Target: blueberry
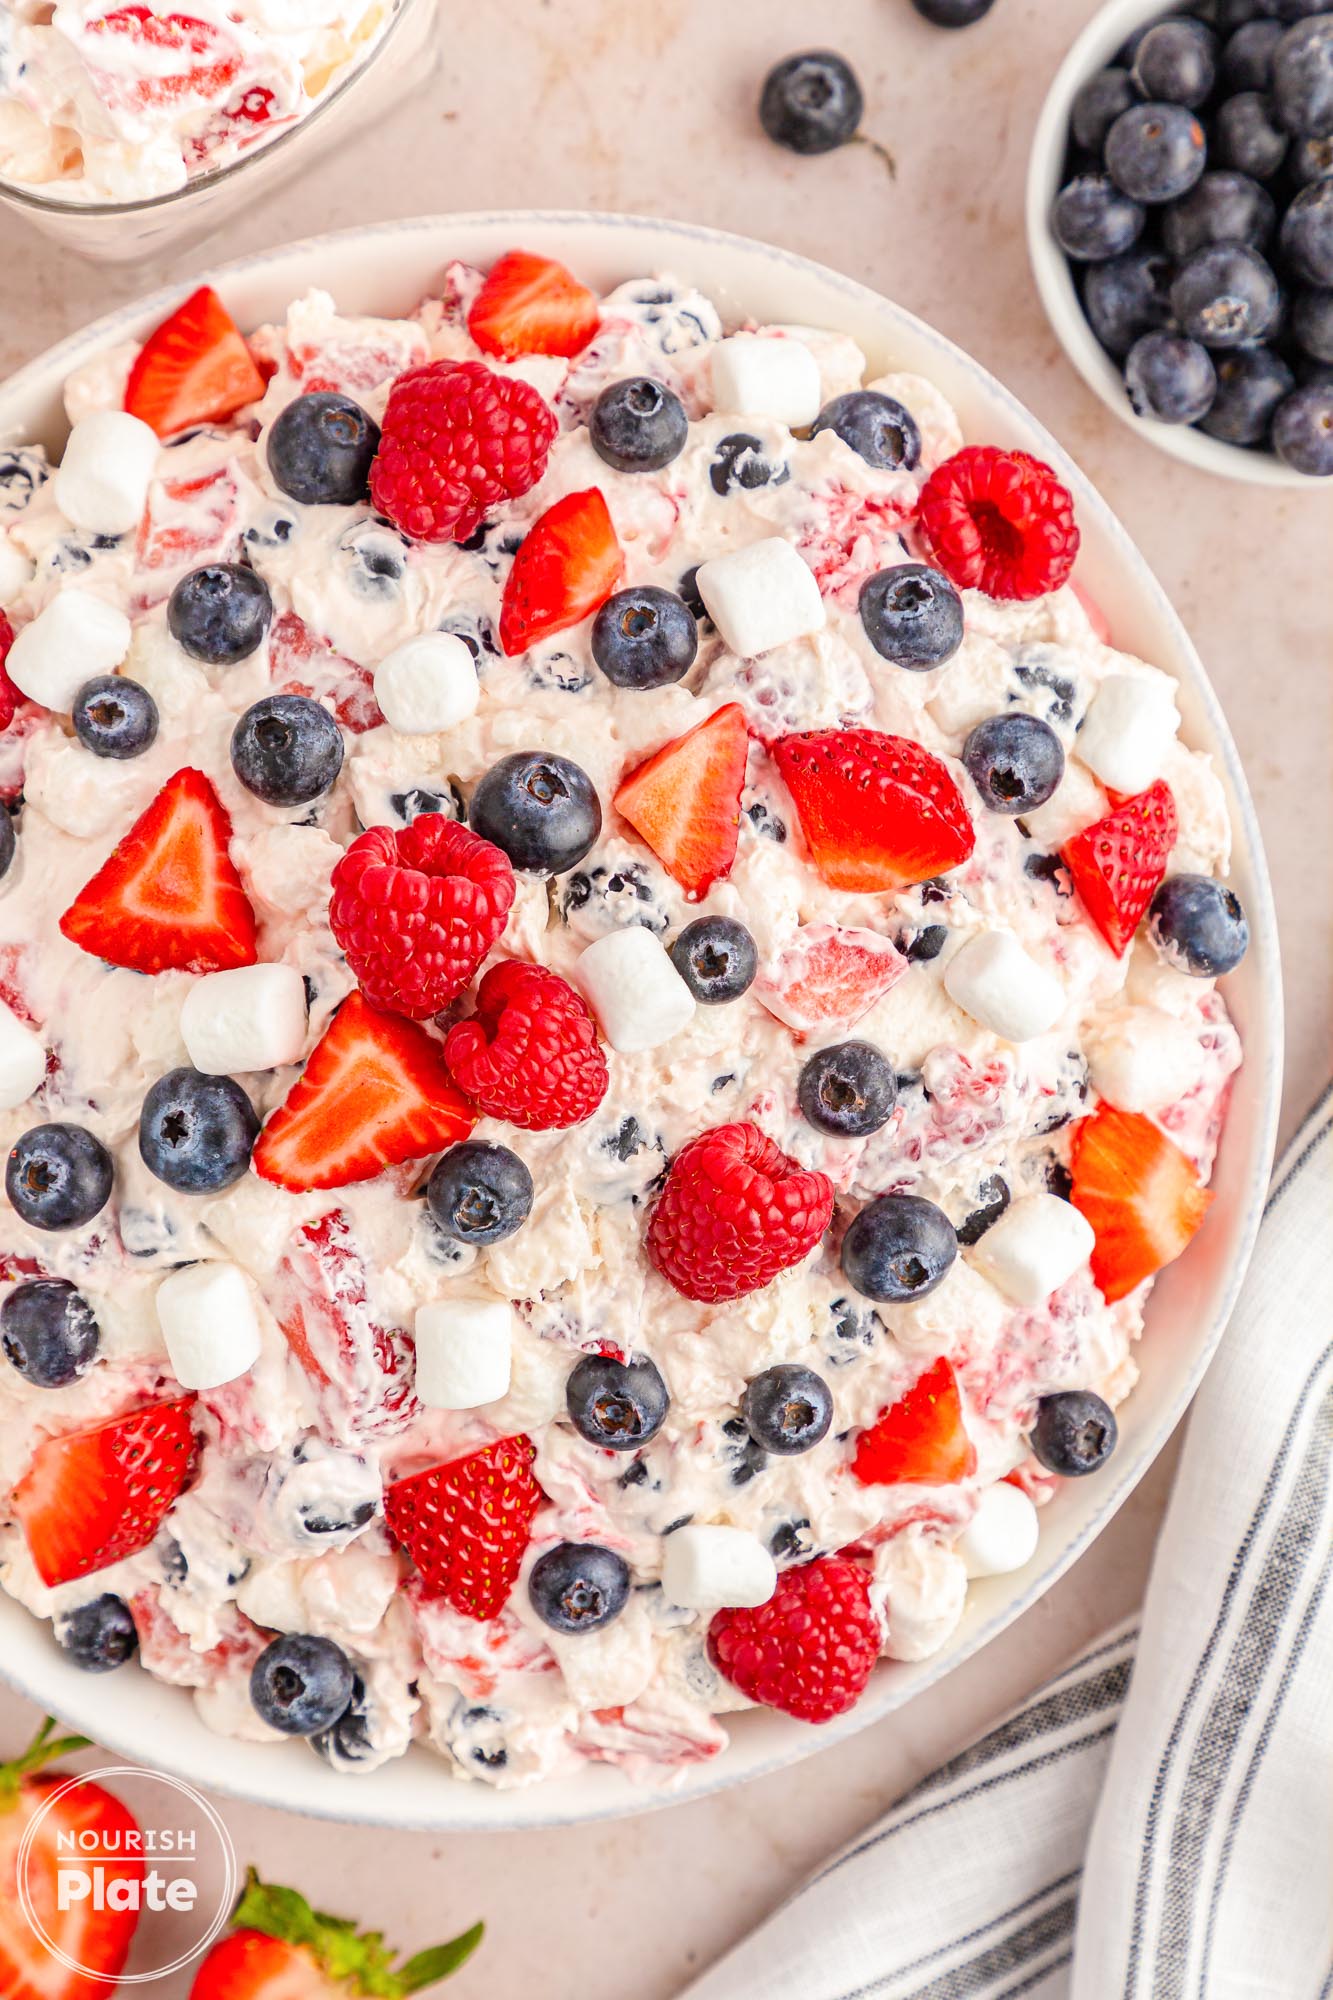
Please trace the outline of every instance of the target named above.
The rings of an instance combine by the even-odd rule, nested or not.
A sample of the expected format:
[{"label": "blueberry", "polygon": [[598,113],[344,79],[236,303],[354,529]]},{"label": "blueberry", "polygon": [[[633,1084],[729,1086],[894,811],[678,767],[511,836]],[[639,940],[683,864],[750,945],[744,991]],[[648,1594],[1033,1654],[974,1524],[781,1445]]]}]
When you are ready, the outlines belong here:
[{"label": "blueberry", "polygon": [[659,470],[679,456],[688,438],[688,419],[680,399],[668,387],[650,377],[638,376],[611,383],[599,395],[589,417],[589,438],[599,458],[620,472],[633,473]]},{"label": "blueberry", "polygon": [[56,1278],[38,1278],[22,1283],[9,1293],[0,1309],[0,1348],[20,1376],[37,1387],[58,1388],[75,1380],[90,1368],[98,1350],[100,1331],[90,1305],[69,1281]]},{"label": "blueberry", "polygon": [[695,564],[683,572],[677,583],[677,593],[690,611],[697,623],[702,624],[707,620],[707,612],[698,589],[697,581],[699,564]]},{"label": "blueberry", "polygon": [[21,1135],[9,1154],[5,1182],[7,1195],[18,1216],[30,1226],[49,1231],[79,1227],[94,1219],[110,1198],[115,1172],[110,1152],[85,1128],[71,1123],[55,1122],[32,1127]]},{"label": "blueberry", "polygon": [[354,594],[372,602],[382,603],[397,598],[405,574],[408,544],[394,529],[377,521],[360,521],[346,531],[337,543],[337,558],[343,579]]},{"label": "blueberry", "polygon": [[158,708],[149,692],[138,683],[120,675],[102,675],[87,681],[78,691],[72,709],[72,723],[78,739],[96,756],[118,760],[133,759],[148,749],[156,738],[159,722]]},{"label": "blueberry", "polygon": [[1099,1396],[1087,1391],[1066,1391],[1046,1395],[1038,1400],[1036,1421],[1028,1441],[1034,1456],[1048,1470],[1066,1477],[1079,1477],[1096,1470],[1114,1451],[1119,1430],[1112,1410]]},{"label": "blueberry", "polygon": [[1131,349],[1125,361],[1124,378],[1130,404],[1137,416],[1171,424],[1192,424],[1207,415],[1216,393],[1216,367],[1207,349],[1197,341],[1161,330],[1143,335]]},{"label": "blueberry", "polygon": [[1105,166],[1116,185],[1134,201],[1155,204],[1173,200],[1187,192],[1205,170],[1206,144],[1203,129],[1196,117],[1181,105],[1151,103],[1133,106],[1114,121],[1105,141]]},{"label": "blueberry", "polygon": [[868,1042],[853,1040],[820,1049],[806,1061],[800,1073],[797,1089],[799,1106],[806,1120],[820,1132],[846,1138],[864,1137],[880,1129],[889,1119],[898,1098],[893,1066],[880,1051]]},{"label": "blueberry", "polygon": [[1072,260],[1091,262],[1108,261],[1127,252],[1137,242],[1145,224],[1145,212],[1141,204],[1121,191],[1106,173],[1088,173],[1077,176],[1059,191],[1052,209],[1052,229],[1058,243]]},{"label": "blueberry", "polygon": [[1136,90],[1143,99],[1179,104],[1194,109],[1203,104],[1212,92],[1216,74],[1217,40],[1207,27],[1195,20],[1169,19],[1152,26],[1137,48],[1131,75]]},{"label": "blueberry", "polygon": [[308,1739],[312,1748],[335,1770],[363,1768],[375,1755],[376,1751],[365,1684],[360,1675],[354,1674],[350,1702],[343,1712],[329,1727],[316,1730]]},{"label": "blueberry", "polygon": [[1280,298],[1277,282],[1269,265],[1256,251],[1240,244],[1214,244],[1197,251],[1182,264],[1171,287],[1172,308],[1183,335],[1208,347],[1231,348],[1262,339],[1277,320]]},{"label": "blueberry", "polygon": [[1242,960],[1249,944],[1249,927],[1239,899],[1228,885],[1201,874],[1168,875],[1155,893],[1149,909],[1149,935],[1168,963],[1177,971],[1199,977],[1216,977],[1231,972]]},{"label": "blueberry", "polygon": [[1271,179],[1280,170],[1287,153],[1290,138],[1276,122],[1271,99],[1261,91],[1244,91],[1226,100],[1214,116],[1212,142],[1218,164],[1235,169],[1261,181]]},{"label": "blueberry", "polygon": [[1280,231],[1281,249],[1288,263],[1299,278],[1312,285],[1333,287],[1333,179],[1331,175],[1301,189],[1287,210]]},{"label": "blueberry", "polygon": [[934,1204],[916,1195],[884,1195],[867,1204],[852,1221],[843,1239],[840,1265],[847,1279],[861,1295],[879,1301],[906,1302],[925,1297],[943,1281],[957,1256],[957,1238],[948,1217]]},{"label": "blueberry", "polygon": [[634,1451],[651,1440],[660,1430],[670,1406],[670,1396],[660,1371],[648,1357],[635,1355],[626,1363],[602,1355],[588,1354],[577,1363],[566,1383],[566,1406],[571,1421],[581,1437],[596,1446],[617,1451]]},{"label": "blueberry", "polygon": [[833,1398],[823,1378],[809,1368],[794,1364],[778,1364],[749,1380],[741,1401],[741,1413],[752,1441],[767,1453],[784,1456],[805,1453],[827,1436],[833,1417]]},{"label": "blueberry", "polygon": [[1287,162],[1288,176],[1297,189],[1333,175],[1333,136],[1322,138],[1303,138],[1296,141],[1289,151]]},{"label": "blueberry", "polygon": [[564,1541],[547,1551],[533,1565],[528,1584],[530,1601],[537,1615],[551,1628],[563,1634],[579,1634],[599,1629],[612,1621],[624,1608],[630,1592],[630,1570],[622,1557],[604,1545]]},{"label": "blueberry", "polygon": [[1165,326],[1170,312],[1168,292],[1172,269],[1170,261],[1156,249],[1139,248],[1107,263],[1088,266],[1083,281],[1083,304],[1094,333],[1103,348],[1117,359],[1123,359],[1140,335]]},{"label": "blueberry", "polygon": [[1228,95],[1249,91],[1268,92],[1272,81],[1274,51],[1284,32],[1282,25],[1274,20],[1250,20],[1235,31],[1225,44],[1220,58],[1219,78]]},{"label": "blueberry", "polygon": [[598,797],[589,775],[573,761],[539,751],[513,753],[492,767],[478,782],[470,802],[469,823],[474,831],[500,848],[518,871],[540,876],[564,873],[578,864],[590,850],[601,831],[602,813]]},{"label": "blueberry", "polygon": [[691,668],[698,650],[698,628],[694,617],[682,598],[662,588],[640,586],[615,593],[602,605],[592,623],[591,648],[595,662],[609,681],[623,689],[648,690],[679,681]]},{"label": "blueberry", "polygon": [[902,564],[875,573],[863,584],[859,598],[859,615],[867,638],[880,656],[911,671],[927,671],[946,663],[960,648],[964,634],[963,603],[953,583],[941,572],[923,564]]},{"label": "blueberry", "polygon": [[1216,357],[1217,393],[1199,427],[1208,435],[1233,445],[1252,446],[1266,441],[1276,409],[1295,387],[1293,372],[1281,358],[1269,348],[1262,346],[1250,349],[1236,349]]},{"label": "blueberry", "polygon": [[698,1003],[708,1006],[727,1003],[741,997],[750,987],[758,971],[758,954],[754,938],[744,925],[736,920],[719,916],[696,918],[684,928],[670,946],[671,961]]},{"label": "blueberry", "polygon": [[343,739],[336,720],[319,703],[305,696],[292,694],[263,697],[243,713],[233,731],[230,748],[232,766],[239,781],[266,805],[287,807],[308,804],[328,792],[340,773],[344,756]]},{"label": "blueberry", "polygon": [[14,859],[17,848],[17,841],[14,816],[0,804],[0,881],[7,875]]},{"label": "blueberry", "polygon": [[921,436],[914,418],[900,402],[880,392],[860,390],[839,395],[823,407],[811,428],[811,436],[830,430],[872,467],[885,470],[914,469],[920,461]]},{"label": "blueberry", "polygon": [[466,816],[461,795],[451,782],[445,790],[431,785],[416,785],[390,795],[388,803],[391,811],[401,825],[406,826],[424,814],[441,814],[454,821],[460,821]]},{"label": "blueberry", "polygon": [[1294,299],[1292,313],[1292,337],[1304,353],[1315,361],[1333,363],[1333,288],[1312,288],[1301,290]]},{"label": "blueberry", "polygon": [[1031,879],[1045,882],[1057,896],[1067,900],[1072,893],[1072,884],[1067,868],[1058,854],[1044,853],[1029,853],[1023,862],[1024,872]]},{"label": "blueberry", "polygon": [[341,393],[314,392],[297,396],[280,413],[270,429],[266,449],[269,468],[278,489],[302,504],[351,506],[367,498],[371,465],[380,444],[379,427],[359,404]]},{"label": "blueberry", "polygon": [[734,486],[746,490],[757,490],[767,485],[784,483],[790,475],[786,463],[765,458],[761,438],[748,433],[731,433],[719,441],[710,465],[710,483],[719,497],[725,497]]},{"label": "blueberry", "polygon": [[332,1727],[351,1705],[356,1677],[344,1651],[327,1637],[286,1633],[271,1642],[255,1663],[249,1681],[250,1699],[261,1720],[285,1735],[309,1736]]},{"label": "blueberry", "polygon": [[1065,757],[1059,738],[1048,724],[1035,716],[1018,711],[990,717],[973,727],[963,747],[962,759],[984,804],[990,811],[1013,816],[1036,810],[1054,794],[1064,775]]},{"label": "blueberry", "polygon": [[1111,126],[1119,116],[1138,101],[1128,70],[1112,66],[1097,72],[1080,87],[1073,101],[1070,120],[1072,136],[1077,146],[1090,155],[1100,156]]},{"label": "blueberry", "polygon": [[261,1123],[247,1094],[231,1076],[206,1075],[190,1067],[178,1067],[152,1084],[141,1107],[138,1139],[140,1156],[151,1172],[167,1185],[183,1193],[213,1193],[231,1185],[245,1174]]},{"label": "blueberry", "polygon": [[506,1146],[467,1140],[453,1146],[440,1157],[427,1182],[426,1200],[433,1219],[446,1238],[482,1248],[508,1238],[523,1225],[531,1211],[535,1191],[531,1173],[523,1161]]},{"label": "blueberry", "polygon": [[1302,21],[1286,30],[1273,57],[1273,91],[1279,122],[1287,131],[1301,137],[1318,139],[1333,135],[1333,11]]},{"label": "blueberry", "polygon": [[62,1649],[76,1666],[87,1672],[101,1673],[114,1670],[127,1662],[138,1648],[138,1634],[130,1609],[121,1597],[108,1592],[79,1606],[56,1620],[55,1635]]},{"label": "blueberry", "polygon": [[51,474],[43,451],[21,447],[10,447],[0,450],[0,514],[15,514],[25,510],[33,495]]},{"label": "blueberry", "polygon": [[899,947],[910,963],[922,963],[932,961],[938,957],[948,939],[948,927],[940,924],[926,926],[915,932]]},{"label": "blueberry", "polygon": [[969,1212],[957,1228],[957,1238],[960,1245],[973,1246],[1002,1216],[1010,1204],[1011,1194],[1008,1184],[998,1174],[987,1177],[978,1188],[979,1205]]},{"label": "blueberry", "polygon": [[989,13],[994,0],[912,0],[917,12],[932,25],[948,29],[962,29],[977,23]]},{"label": "blueberry", "polygon": [[811,51],[786,58],[772,69],[764,81],[759,104],[760,123],[770,139],[801,155],[819,155],[845,144],[856,134],[864,109],[860,84],[844,57],[829,51]]},{"label": "blueberry", "polygon": [[240,564],[214,562],[191,571],[176,584],[167,603],[167,623],[174,638],[192,658],[214,665],[232,665],[254,653],[265,637],[274,610],[268,587],[259,573]]},{"label": "blueberry", "polygon": [[1209,244],[1239,243],[1262,251],[1276,227],[1276,209],[1271,195],[1249,176],[1227,171],[1207,172],[1190,192],[1164,210],[1162,218],[1163,245],[1171,257],[1180,262]]}]

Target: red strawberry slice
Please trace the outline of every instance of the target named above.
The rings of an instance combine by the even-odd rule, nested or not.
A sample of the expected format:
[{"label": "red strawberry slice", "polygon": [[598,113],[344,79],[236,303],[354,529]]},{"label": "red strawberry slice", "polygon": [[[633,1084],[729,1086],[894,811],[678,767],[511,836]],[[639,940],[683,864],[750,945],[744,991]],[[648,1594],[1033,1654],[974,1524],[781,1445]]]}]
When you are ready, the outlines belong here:
[{"label": "red strawberry slice", "polygon": [[754,981],[754,995],[770,1013],[800,1034],[824,1027],[845,1028],[854,1024],[907,973],[908,963],[886,936],[866,929],[821,923],[802,926]]},{"label": "red strawberry slice", "polygon": [[617,810],[643,838],[691,899],[702,897],[713,882],[729,874],[735,860],[749,744],[745,712],[738,703],[728,704],[683,736],[663,746],[621,782],[613,800]]},{"label": "red strawberry slice", "polygon": [[885,1409],[858,1440],[852,1470],[864,1484],[918,1483],[945,1484],[968,1478],[976,1469],[977,1457],[964,1424],[957,1379],[949,1361],[943,1357],[926,1370],[899,1401]]},{"label": "red strawberry slice", "polygon": [[69,1582],[136,1553],[152,1540],[169,1510],[192,1477],[198,1450],[192,1419],[195,1398],[187,1396],[107,1419],[89,1429],[42,1438],[10,1504],[22,1527],[39,1577],[50,1587]]},{"label": "red strawberry slice", "polygon": [[1169,855],[1177,837],[1177,814],[1173,796],[1165,781],[1157,780],[1147,791],[1121,801],[1108,815],[1070,839],[1061,854],[1088,915],[1117,956],[1123,956],[1165,873]]},{"label": "red strawberry slice", "polygon": [[601,490],[592,488],[564,496],[533,524],[516,555],[504,589],[498,632],[503,653],[511,657],[590,616],[613,593],[623,574],[624,558]]},{"label": "red strawberry slice", "polygon": [[256,963],[256,918],[228,852],[232,824],[206,776],[187,767],[172,776],[58,922],[63,935],[82,949],[115,965],[151,974],[168,969],[202,973]]},{"label": "red strawberry slice", "polygon": [[958,786],[941,760],[912,740],[869,729],[809,732],[781,737],[770,751],[791,794],[817,871],[829,886],[856,894],[903,889],[958,866],[971,855],[976,835]]},{"label": "red strawberry slice", "polygon": [[296,613],[290,610],[275,618],[269,632],[270,672],[276,691],[332,700],[339,723],[352,734],[361,734],[384,725],[384,717],[374,696],[373,670],[336,652],[330,641],[314,633]]},{"label": "red strawberry slice", "polygon": [[421,1412],[412,1385],[411,1344],[403,1328],[385,1324],[372,1299],[366,1261],[345,1211],[336,1208],[300,1228],[292,1238],[269,1288],[269,1303],[291,1351],[316,1387],[322,1418],[331,1432],[350,1441],[362,1433],[388,1434],[400,1429]]},{"label": "red strawberry slice", "polygon": [[130,369],[124,400],[125,409],[151,426],[162,438],[193,425],[221,421],[262,397],[265,383],[237,326],[212,288],[205,285],[194,292],[148,337]]},{"label": "red strawberry slice", "polygon": [[372,1178],[389,1166],[424,1157],[464,1138],[472,1127],[473,1112],[450,1078],[439,1044],[415,1023],[376,1012],[357,991],[346,999],[308,1059],[303,1074],[265,1125],[251,1159],[260,1177],[297,1192],[338,1187]]},{"label": "red strawberry slice", "polygon": [[498,1615],[512,1590],[528,1544],[533,1518],[544,1497],[532,1471],[535,1450],[530,1438],[522,1433],[496,1441],[471,1456],[441,1464],[389,1486],[384,1500],[387,1528],[413,1560],[429,1592],[444,1597],[460,1614],[483,1622]]},{"label": "red strawberry slice", "polygon": [[516,249],[501,257],[488,275],[468,314],[468,329],[475,343],[487,354],[507,358],[536,353],[572,357],[581,352],[595,336],[600,320],[600,305],[595,295],[558,262]]},{"label": "red strawberry slice", "polygon": [[1201,1183],[1191,1160],[1147,1118],[1102,1104],[1094,1114],[1075,1124],[1071,1145],[1072,1201],[1091,1225],[1096,1239],[1091,1261],[1093,1280],[1109,1304],[1121,1299],[1183,1252],[1201,1225],[1215,1195]]}]

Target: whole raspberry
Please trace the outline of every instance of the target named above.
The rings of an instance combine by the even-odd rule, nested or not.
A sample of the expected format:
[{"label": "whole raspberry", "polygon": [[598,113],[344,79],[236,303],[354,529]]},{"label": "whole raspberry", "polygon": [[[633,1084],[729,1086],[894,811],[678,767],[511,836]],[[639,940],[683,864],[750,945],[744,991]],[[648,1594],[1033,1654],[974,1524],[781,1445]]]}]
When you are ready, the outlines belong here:
[{"label": "whole raspberry", "polygon": [[823,1723],[853,1707],[864,1689],[880,1649],[880,1632],[871,1605],[867,1576],[855,1563],[838,1556],[827,1556],[781,1572],[772,1598],[757,1608],[725,1609],[715,1614],[708,1632],[708,1654],[715,1668],[746,1696],[808,1723]]},{"label": "whole raspberry", "polygon": [[685,1146],[672,1162],[649,1224],[646,1247],[651,1262],[678,1291],[690,1298],[713,1304],[755,1292],[807,1256],[826,1231],[832,1216],[833,1188],[824,1174],[803,1169],[751,1123],[734,1123],[709,1130]]},{"label": "whole raspberry", "polygon": [[479,985],[475,1016],[450,1028],[445,1043],[445,1060],[457,1086],[481,1111],[531,1131],[573,1126],[593,1116],[607,1091],[609,1075],[592,1016],[581,997],[559,975],[543,967],[515,960],[492,967]]},{"label": "whole raspberry", "polygon": [[358,836],[332,871],[329,924],[365,997],[379,1009],[421,1020],[436,1013],[464,989],[504,928],[516,894],[512,864],[499,849],[441,813],[425,813],[400,830],[377,826]]},{"label": "whole raspberry", "polygon": [[1080,543],[1071,496],[1047,465],[1026,452],[971,446],[960,451],[933,471],[920,495],[918,524],[931,554],[957,587],[977,589],[1000,600],[1029,600],[1057,589],[1068,580]]},{"label": "whole raspberry", "polygon": [[373,505],[405,533],[422,542],[465,541],[494,508],[527,492],[543,476],[558,424],[540,393],[519,378],[497,374],[480,362],[440,360],[408,371],[394,380],[382,424],[379,451],[369,472]]}]

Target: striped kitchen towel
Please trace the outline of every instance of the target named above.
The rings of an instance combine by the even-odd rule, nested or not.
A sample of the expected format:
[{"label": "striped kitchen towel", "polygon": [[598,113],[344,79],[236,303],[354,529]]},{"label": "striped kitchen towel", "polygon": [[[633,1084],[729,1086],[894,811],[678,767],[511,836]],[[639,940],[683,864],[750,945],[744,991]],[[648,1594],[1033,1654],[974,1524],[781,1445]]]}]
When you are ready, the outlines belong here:
[{"label": "striped kitchen towel", "polygon": [[1333,1343],[1333,1091],[1325,1093],[1277,1170],[1251,1272],[1222,1345],[1198,1395],[1141,1616],[1109,1634],[982,1739],[935,1772],[811,1879],[752,1936],[689,1989],[687,2000],[1239,2000],[1333,2000]]}]

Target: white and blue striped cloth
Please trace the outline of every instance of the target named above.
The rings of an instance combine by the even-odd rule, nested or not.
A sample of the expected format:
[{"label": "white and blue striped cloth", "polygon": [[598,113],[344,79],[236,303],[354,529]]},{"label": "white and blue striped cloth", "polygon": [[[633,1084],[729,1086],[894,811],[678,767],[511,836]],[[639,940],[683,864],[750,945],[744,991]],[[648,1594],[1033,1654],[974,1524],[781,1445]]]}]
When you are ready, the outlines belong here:
[{"label": "white and blue striped cloth", "polygon": [[1333,1357],[1333,1091],[1325,1093],[1277,1170],[1251,1272],[1217,1358],[1200,1390],[1141,1616],[1108,1635],[978,1742],[931,1775],[810,1880],[753,1935],[690,1988],[686,2000],[1238,2000],[1333,2000]]}]

